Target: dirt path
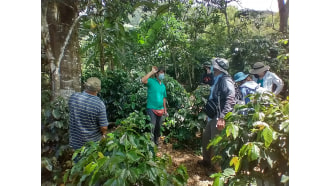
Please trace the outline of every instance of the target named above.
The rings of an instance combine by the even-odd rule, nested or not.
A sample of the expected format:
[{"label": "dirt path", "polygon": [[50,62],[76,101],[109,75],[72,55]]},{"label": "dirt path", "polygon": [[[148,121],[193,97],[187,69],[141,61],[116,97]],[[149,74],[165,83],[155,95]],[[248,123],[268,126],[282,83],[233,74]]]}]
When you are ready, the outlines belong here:
[{"label": "dirt path", "polygon": [[166,143],[168,144],[164,144],[162,140],[160,140],[159,151],[161,153],[165,153],[171,156],[173,164],[175,168],[182,164],[187,168],[187,172],[189,176],[188,182],[187,185],[190,186],[211,186],[213,183],[213,179],[205,175],[205,171],[203,167],[197,164],[197,160],[202,160],[202,156],[197,156],[193,151],[185,150],[177,150],[172,148],[172,144]]}]

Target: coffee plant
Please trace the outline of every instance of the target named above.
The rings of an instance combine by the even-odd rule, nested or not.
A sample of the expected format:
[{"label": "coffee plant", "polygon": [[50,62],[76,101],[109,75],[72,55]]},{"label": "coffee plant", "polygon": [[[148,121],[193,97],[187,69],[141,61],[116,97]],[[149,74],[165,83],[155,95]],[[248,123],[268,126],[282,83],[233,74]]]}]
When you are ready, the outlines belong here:
[{"label": "coffee plant", "polygon": [[62,172],[68,168],[70,168],[72,165],[71,157],[73,152],[69,146],[68,128],[69,126],[69,115],[67,102],[63,97],[58,97],[57,99],[42,108],[41,135],[41,163],[42,181],[43,183],[47,180],[52,183],[61,183]]},{"label": "coffee plant", "polygon": [[211,175],[214,179],[214,185],[222,185],[227,182],[230,185],[246,185],[250,184],[255,185],[273,185],[288,184],[289,158],[289,107],[288,100],[280,101],[271,94],[265,94],[262,95],[258,94],[249,97],[253,100],[246,105],[236,105],[234,111],[226,115],[226,127],[219,135],[210,142],[208,149],[213,147],[217,154],[211,159],[220,162],[223,172],[218,173]]},{"label": "coffee plant", "polygon": [[113,133],[108,133],[106,138],[98,142],[90,142],[81,148],[75,151],[72,160],[78,157],[79,161],[73,165],[72,169],[68,170],[64,176],[62,181],[75,185],[106,185],[137,186],[159,185],[163,186],[170,185],[185,185],[187,181],[188,177],[187,171],[185,167],[181,165],[175,171],[171,171],[171,158],[165,154],[160,157],[156,156],[157,148],[150,139],[150,133],[144,133],[137,129],[143,129],[145,124],[138,119],[142,114],[131,113],[128,118],[122,121],[120,126]]}]

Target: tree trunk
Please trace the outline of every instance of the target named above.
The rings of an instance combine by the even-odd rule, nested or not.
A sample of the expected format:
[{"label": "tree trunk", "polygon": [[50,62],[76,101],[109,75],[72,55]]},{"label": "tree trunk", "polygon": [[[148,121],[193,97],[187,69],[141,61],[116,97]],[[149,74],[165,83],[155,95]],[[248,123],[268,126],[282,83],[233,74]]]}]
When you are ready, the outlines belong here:
[{"label": "tree trunk", "polygon": [[99,43],[100,49],[100,70],[103,75],[104,73],[105,60],[104,53],[103,38],[103,31],[101,27],[100,29],[100,45]]},{"label": "tree trunk", "polygon": [[78,14],[77,4],[73,0],[63,1],[58,1],[44,0],[42,3],[42,39],[46,56],[46,60],[51,70],[50,74],[52,87],[52,100],[59,96],[67,98],[74,92],[81,91],[81,66],[79,56],[79,48],[77,28]]},{"label": "tree trunk", "polygon": [[285,4],[284,5],[284,0],[278,0],[279,13],[280,17],[280,26],[279,31],[282,32],[287,32],[288,23],[289,11],[289,0],[287,0]]},{"label": "tree trunk", "polygon": [[228,37],[230,37],[230,26],[227,13],[227,1],[225,1],[224,8],[224,13],[226,21],[227,29]]}]

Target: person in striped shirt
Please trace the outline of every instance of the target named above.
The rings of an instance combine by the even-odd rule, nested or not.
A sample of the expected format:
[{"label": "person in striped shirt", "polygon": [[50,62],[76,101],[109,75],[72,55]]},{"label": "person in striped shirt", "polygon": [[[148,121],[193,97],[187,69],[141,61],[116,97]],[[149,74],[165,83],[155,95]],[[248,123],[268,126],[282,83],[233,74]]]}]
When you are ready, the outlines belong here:
[{"label": "person in striped shirt", "polygon": [[98,96],[97,98],[97,94],[101,89],[101,81],[95,77],[90,77],[85,83],[85,89],[83,92],[75,93],[69,97],[69,104],[70,118],[69,133],[69,143],[72,148],[76,150],[82,147],[86,142],[93,141],[98,141],[105,137],[106,131],[107,133],[108,123],[106,111],[106,108],[102,100]]}]

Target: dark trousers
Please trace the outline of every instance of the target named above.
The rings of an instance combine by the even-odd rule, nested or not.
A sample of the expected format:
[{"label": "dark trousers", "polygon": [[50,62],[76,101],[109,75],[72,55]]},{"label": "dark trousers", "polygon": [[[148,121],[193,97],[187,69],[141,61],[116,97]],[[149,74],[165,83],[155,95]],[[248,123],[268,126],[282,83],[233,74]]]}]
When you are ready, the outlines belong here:
[{"label": "dark trousers", "polygon": [[150,116],[151,120],[151,141],[152,139],[157,146],[158,144],[158,139],[160,136],[160,128],[163,121],[163,117],[162,116],[158,116],[151,110],[153,109],[147,109],[147,114]]},{"label": "dark trousers", "polygon": [[203,159],[207,164],[211,164],[211,159],[214,155],[213,149],[212,148],[214,147],[210,147],[210,148],[208,151],[206,147],[207,147],[211,139],[212,139],[218,134],[220,134],[216,127],[217,120],[215,118],[209,121],[208,122],[203,133],[202,140],[202,147]]}]

